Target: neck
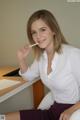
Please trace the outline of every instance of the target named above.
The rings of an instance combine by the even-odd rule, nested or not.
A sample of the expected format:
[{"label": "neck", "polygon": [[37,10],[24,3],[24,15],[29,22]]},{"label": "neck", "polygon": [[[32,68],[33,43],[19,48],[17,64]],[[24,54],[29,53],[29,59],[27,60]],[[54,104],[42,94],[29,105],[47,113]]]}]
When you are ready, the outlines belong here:
[{"label": "neck", "polygon": [[54,54],[54,47],[52,42],[50,45],[48,45],[46,49],[45,49],[47,53],[48,56],[53,56]]}]

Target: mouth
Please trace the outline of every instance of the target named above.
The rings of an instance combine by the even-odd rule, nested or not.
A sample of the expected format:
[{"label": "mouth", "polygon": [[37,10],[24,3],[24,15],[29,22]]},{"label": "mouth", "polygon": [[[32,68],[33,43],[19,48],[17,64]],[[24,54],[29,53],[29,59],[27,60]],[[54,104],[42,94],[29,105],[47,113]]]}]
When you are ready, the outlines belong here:
[{"label": "mouth", "polygon": [[45,38],[44,40],[38,41],[39,44],[43,44],[45,42]]}]

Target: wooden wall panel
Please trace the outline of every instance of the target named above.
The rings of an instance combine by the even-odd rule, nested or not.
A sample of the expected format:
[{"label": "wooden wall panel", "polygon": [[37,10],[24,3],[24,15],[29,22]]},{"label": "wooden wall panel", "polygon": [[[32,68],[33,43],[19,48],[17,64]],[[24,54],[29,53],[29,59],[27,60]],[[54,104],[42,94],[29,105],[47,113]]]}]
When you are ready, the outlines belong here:
[{"label": "wooden wall panel", "polygon": [[34,108],[37,108],[39,104],[44,96],[44,86],[42,82],[41,81],[40,79],[38,82],[37,80],[37,82],[33,84],[33,96]]}]

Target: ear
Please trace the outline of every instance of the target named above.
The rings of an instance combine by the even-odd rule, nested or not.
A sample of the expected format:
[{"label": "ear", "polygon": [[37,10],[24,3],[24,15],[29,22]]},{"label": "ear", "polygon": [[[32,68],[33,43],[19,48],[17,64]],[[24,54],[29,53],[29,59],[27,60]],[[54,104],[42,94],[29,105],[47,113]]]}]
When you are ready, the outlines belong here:
[{"label": "ear", "polygon": [[57,35],[55,34],[57,33],[53,32],[53,36]]}]

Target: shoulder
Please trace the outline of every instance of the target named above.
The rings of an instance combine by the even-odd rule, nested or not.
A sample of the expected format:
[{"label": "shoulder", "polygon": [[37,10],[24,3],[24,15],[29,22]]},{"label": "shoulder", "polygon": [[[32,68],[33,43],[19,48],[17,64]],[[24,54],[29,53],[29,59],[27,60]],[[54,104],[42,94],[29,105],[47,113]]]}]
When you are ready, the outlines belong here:
[{"label": "shoulder", "polygon": [[62,51],[63,53],[67,53],[69,55],[75,55],[79,54],[80,56],[80,48],[75,47],[71,45],[63,44],[62,47]]},{"label": "shoulder", "polygon": [[65,59],[71,61],[71,64],[75,64],[74,63],[78,64],[80,60],[80,49],[76,47],[69,45],[63,45],[62,47],[62,51],[65,57],[66,56],[65,58],[67,58]]}]

